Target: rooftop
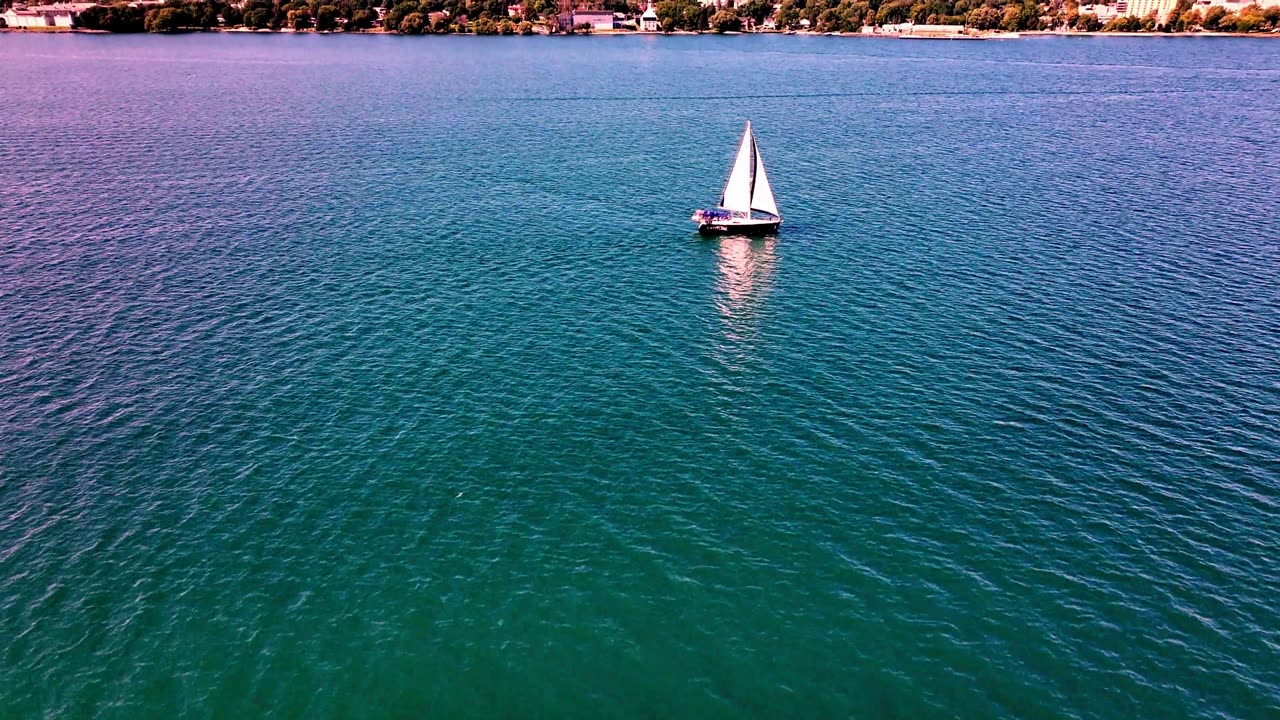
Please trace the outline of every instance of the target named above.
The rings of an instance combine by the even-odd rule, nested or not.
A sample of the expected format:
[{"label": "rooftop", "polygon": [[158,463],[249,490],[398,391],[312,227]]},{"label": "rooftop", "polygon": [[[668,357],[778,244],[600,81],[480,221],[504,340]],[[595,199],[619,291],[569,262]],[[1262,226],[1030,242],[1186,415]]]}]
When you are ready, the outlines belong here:
[{"label": "rooftop", "polygon": [[26,11],[38,13],[57,12],[82,12],[97,5],[96,3],[54,3],[45,5],[31,5],[15,4],[11,9],[19,12]]}]

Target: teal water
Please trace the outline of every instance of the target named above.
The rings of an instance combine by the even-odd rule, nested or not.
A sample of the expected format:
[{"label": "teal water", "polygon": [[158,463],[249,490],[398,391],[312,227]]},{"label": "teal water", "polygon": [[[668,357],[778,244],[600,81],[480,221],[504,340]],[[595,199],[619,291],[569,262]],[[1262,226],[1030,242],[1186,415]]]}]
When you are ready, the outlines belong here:
[{"label": "teal water", "polygon": [[[0,551],[0,717],[1257,718],[1280,717],[1280,219],[1280,43],[1258,40],[1096,38],[946,43],[784,37],[527,39],[243,36],[124,37],[0,35]],[[698,240],[687,215],[716,198],[744,120],[751,118],[787,223],[776,240]]]}]

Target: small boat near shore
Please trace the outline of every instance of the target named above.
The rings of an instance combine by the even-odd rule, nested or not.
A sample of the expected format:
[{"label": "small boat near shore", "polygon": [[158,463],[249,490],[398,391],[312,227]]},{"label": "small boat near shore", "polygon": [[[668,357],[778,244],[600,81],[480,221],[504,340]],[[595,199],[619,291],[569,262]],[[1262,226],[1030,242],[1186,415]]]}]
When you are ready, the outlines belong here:
[{"label": "small boat near shore", "polygon": [[767,234],[777,232],[782,221],[751,127],[748,120],[730,173],[717,208],[696,210],[690,220],[697,222],[699,232],[705,234]]}]

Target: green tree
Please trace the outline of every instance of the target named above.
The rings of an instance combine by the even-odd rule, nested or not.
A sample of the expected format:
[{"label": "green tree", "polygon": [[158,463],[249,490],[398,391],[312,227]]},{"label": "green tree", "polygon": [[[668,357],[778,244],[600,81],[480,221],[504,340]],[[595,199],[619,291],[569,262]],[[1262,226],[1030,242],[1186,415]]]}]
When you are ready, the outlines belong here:
[{"label": "green tree", "polygon": [[872,4],[866,0],[842,0],[840,7],[847,9],[851,16],[856,15],[859,24],[871,10]]},{"label": "green tree", "polygon": [[967,24],[971,27],[981,30],[990,30],[995,28],[1000,24],[1001,18],[1001,13],[996,8],[989,6],[982,6],[969,12],[967,20]]},{"label": "green tree", "polygon": [[710,27],[717,33],[732,32],[741,30],[741,20],[732,9],[726,8],[717,12],[710,19]]},{"label": "green tree", "polygon": [[1137,32],[1140,26],[1140,22],[1137,17],[1125,16],[1113,18],[1101,29],[1105,32]]},{"label": "green tree", "polygon": [[773,11],[772,4],[762,0],[750,0],[737,8],[737,12],[744,18],[750,18],[757,24],[763,23]]},{"label": "green tree", "polygon": [[709,29],[710,8],[699,3],[694,2],[685,5],[683,17],[684,30],[703,31]]},{"label": "green tree", "polygon": [[351,18],[344,27],[344,31],[351,32],[356,32],[371,29],[376,18],[375,11],[368,9],[357,9],[352,14]]},{"label": "green tree", "polygon": [[519,23],[517,29],[518,34],[526,36],[534,34],[534,28],[533,23],[526,20]]},{"label": "green tree", "polygon": [[215,3],[211,2],[203,3],[203,8],[198,17],[196,24],[201,28],[207,30],[219,25],[218,17],[219,15],[218,7]]},{"label": "green tree", "polygon": [[1211,31],[1215,31],[1219,28],[1219,24],[1223,18],[1227,15],[1227,11],[1221,6],[1216,5],[1209,8],[1204,14],[1201,26],[1206,30]]},{"label": "green tree", "polygon": [[340,16],[337,8],[332,5],[323,5],[317,9],[315,19],[315,27],[317,31],[333,31],[337,26],[337,21]]},{"label": "green tree", "polygon": [[117,3],[113,5],[96,5],[80,14],[78,20],[80,26],[89,29],[104,29],[109,32],[143,32],[146,28],[146,13],[140,8],[134,8],[124,3]]},{"label": "green tree", "polygon": [[1021,7],[1016,5],[1007,5],[1003,13],[1000,24],[1001,29],[1012,32],[1019,30],[1021,26],[1022,18],[1022,14]]},{"label": "green tree", "polygon": [[1020,29],[1034,31],[1043,29],[1044,24],[1041,18],[1041,6],[1034,0],[1023,0],[1021,11],[1021,16]]},{"label": "green tree", "polygon": [[478,35],[493,35],[498,34],[499,30],[498,25],[490,18],[486,17],[482,17],[473,23],[471,28],[474,33]]},{"label": "green tree", "polygon": [[1243,33],[1252,32],[1256,32],[1262,29],[1264,21],[1261,14],[1247,13],[1242,10],[1237,16],[1237,19],[1235,31]]},{"label": "green tree", "polygon": [[424,33],[427,26],[426,17],[421,13],[415,11],[404,16],[396,27],[397,32],[408,35],[420,35]]},{"label": "green tree", "polygon": [[1102,29],[1103,24],[1095,14],[1091,13],[1084,13],[1079,16],[1074,26],[1078,30],[1089,32],[1096,32]]},{"label": "green tree", "polygon": [[407,2],[394,6],[388,9],[383,19],[383,27],[389,31],[399,31],[399,26],[409,14],[416,11],[415,7]]},{"label": "green tree", "polygon": [[1269,24],[1262,8],[1255,3],[1245,7],[1240,10],[1237,15],[1236,32],[1256,32],[1261,30]]},{"label": "green tree", "polygon": [[305,8],[288,11],[288,23],[291,28],[296,31],[304,31],[311,28],[313,24],[312,18],[309,9]]},{"label": "green tree", "polygon": [[661,0],[655,7],[655,11],[658,16],[660,25],[664,31],[687,29],[686,11],[690,9],[691,3],[687,0]]},{"label": "green tree", "polygon": [[[77,27],[92,30],[104,30],[103,24],[108,11],[105,6],[98,5],[86,9],[80,13],[76,20]],[[3,18],[0,18],[0,22],[3,22]]]},{"label": "green tree", "polygon": [[[914,3],[910,0],[890,0],[889,2],[881,4],[877,11],[876,20],[879,25],[903,23],[906,20]],[[810,18],[812,23],[816,18]]]},{"label": "green tree", "polygon": [[271,19],[271,12],[263,9],[254,9],[245,13],[244,18],[244,25],[249,28],[254,30],[265,29],[269,27]]},{"label": "green tree", "polygon": [[[803,12],[803,17],[809,21],[811,27],[816,26],[819,16],[828,9],[832,7],[830,0],[806,0]],[[910,0],[902,0],[905,2],[910,2]]]},{"label": "green tree", "polygon": [[146,13],[144,24],[145,29],[149,32],[158,33],[174,33],[191,26],[186,12],[179,8],[169,7],[157,8]]},{"label": "green tree", "polygon": [[800,18],[795,3],[791,0],[783,0],[778,9],[775,18],[775,23],[778,28],[788,28],[794,25]]},{"label": "green tree", "polygon": [[514,23],[509,19],[505,18],[497,22],[497,29],[499,34],[504,35],[512,35],[515,33],[516,27]]},{"label": "green tree", "polygon": [[287,3],[276,2],[272,7],[271,15],[268,27],[270,30],[277,31],[286,26],[288,22],[288,13],[295,7]]},{"label": "green tree", "polygon": [[1191,0],[1177,0],[1175,7],[1167,14],[1166,30],[1173,31],[1182,29],[1181,16],[1191,9],[1192,4]]}]

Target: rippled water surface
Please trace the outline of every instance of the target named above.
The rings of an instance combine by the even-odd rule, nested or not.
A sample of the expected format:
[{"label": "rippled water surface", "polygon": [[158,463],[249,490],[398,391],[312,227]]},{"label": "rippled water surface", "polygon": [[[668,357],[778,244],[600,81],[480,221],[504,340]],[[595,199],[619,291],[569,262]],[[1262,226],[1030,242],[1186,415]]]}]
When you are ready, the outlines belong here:
[{"label": "rippled water surface", "polygon": [[[1280,219],[1280,41],[1121,38],[942,43],[789,37],[451,38],[234,36],[126,37],[0,35],[0,570],[0,718],[140,718],[614,717],[619,718],[1272,718],[1280,716]],[[786,222],[778,239],[698,240],[687,215],[716,198],[744,119],[752,119]]]}]

